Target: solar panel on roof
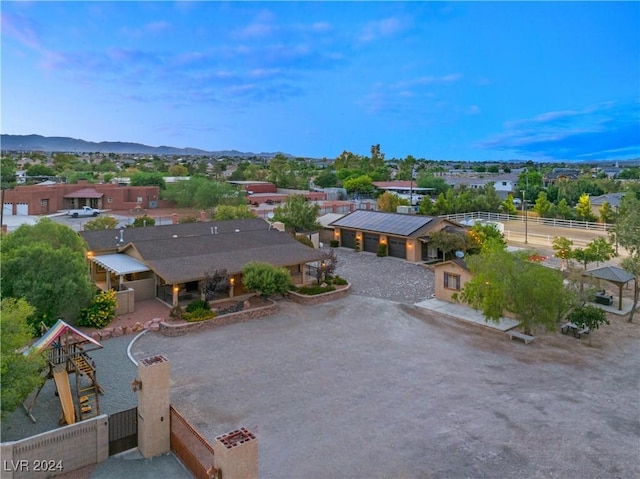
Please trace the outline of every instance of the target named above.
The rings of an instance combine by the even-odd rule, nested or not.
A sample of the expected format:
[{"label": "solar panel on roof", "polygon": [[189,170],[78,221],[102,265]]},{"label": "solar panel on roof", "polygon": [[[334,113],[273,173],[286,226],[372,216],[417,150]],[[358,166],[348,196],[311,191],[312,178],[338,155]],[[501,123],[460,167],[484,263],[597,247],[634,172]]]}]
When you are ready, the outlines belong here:
[{"label": "solar panel on roof", "polygon": [[358,229],[397,235],[407,236],[432,221],[432,217],[419,216],[391,213],[378,212],[358,210],[330,224],[339,227]]}]

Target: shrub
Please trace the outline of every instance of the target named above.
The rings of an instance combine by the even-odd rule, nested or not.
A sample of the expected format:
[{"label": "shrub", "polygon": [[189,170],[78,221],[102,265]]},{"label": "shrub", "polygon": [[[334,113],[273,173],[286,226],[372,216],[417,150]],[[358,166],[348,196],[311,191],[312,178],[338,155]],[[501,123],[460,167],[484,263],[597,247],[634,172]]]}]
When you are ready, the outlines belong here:
[{"label": "shrub", "polygon": [[207,301],[203,300],[194,300],[188,304],[186,308],[186,312],[190,313],[199,310],[206,310],[204,311],[210,310],[210,307]]},{"label": "shrub", "polygon": [[198,218],[194,216],[187,216],[180,219],[179,218],[179,223],[182,224],[191,223],[195,223],[199,221],[199,218]]},{"label": "shrub", "polygon": [[78,319],[78,325],[88,327],[102,328],[106,327],[115,316],[117,304],[116,295],[112,289],[108,291],[101,291],[97,293],[88,307],[81,310]]},{"label": "shrub", "polygon": [[338,240],[331,240],[330,243],[330,247],[334,248],[339,247],[340,244]]},{"label": "shrub", "polygon": [[308,295],[316,295],[336,290],[334,289],[336,288],[330,285],[324,286],[312,285],[314,286],[306,286],[298,288],[297,292],[301,294]]},{"label": "shrub", "polygon": [[155,219],[146,215],[145,215],[135,218],[135,219],[131,226],[135,227],[139,227],[154,226],[155,224]]},{"label": "shrub", "polygon": [[292,283],[290,272],[285,268],[277,267],[267,263],[252,262],[247,264],[243,270],[243,283],[248,289],[256,291],[264,298],[277,293],[284,294],[291,289]]},{"label": "shrub", "polygon": [[379,257],[383,257],[387,256],[387,244],[385,243],[381,243],[378,245],[377,252],[377,256]]},{"label": "shrub", "polygon": [[356,238],[354,246],[354,250],[355,252],[359,252],[360,250],[360,243],[359,239]]},{"label": "shrub", "polygon": [[216,313],[211,310],[198,309],[192,312],[187,312],[183,313],[182,318],[188,322],[197,322],[207,320],[216,317]]},{"label": "shrub", "polygon": [[333,285],[347,285],[348,283],[349,282],[345,279],[339,276],[335,276],[331,281]]}]

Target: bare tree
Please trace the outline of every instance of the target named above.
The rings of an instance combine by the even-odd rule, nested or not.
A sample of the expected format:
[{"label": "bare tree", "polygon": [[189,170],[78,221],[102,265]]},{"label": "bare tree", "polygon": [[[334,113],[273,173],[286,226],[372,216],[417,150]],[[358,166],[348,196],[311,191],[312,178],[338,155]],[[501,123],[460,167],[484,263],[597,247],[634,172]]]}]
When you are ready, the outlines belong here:
[{"label": "bare tree", "polygon": [[322,256],[315,271],[315,274],[318,285],[329,275],[332,275],[335,270],[337,266],[338,260],[334,250],[331,249],[323,251]]},{"label": "bare tree", "polygon": [[214,299],[216,294],[222,292],[228,292],[230,288],[229,275],[226,269],[216,269],[212,268],[206,274],[204,282],[204,294],[206,302]]}]

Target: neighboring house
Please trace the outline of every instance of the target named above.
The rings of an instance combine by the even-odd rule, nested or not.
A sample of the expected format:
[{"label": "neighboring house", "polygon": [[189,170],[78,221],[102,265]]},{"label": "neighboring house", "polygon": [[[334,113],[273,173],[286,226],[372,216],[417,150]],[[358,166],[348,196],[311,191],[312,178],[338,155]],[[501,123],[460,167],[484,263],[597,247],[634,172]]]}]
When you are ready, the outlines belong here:
[{"label": "neighboring house", "polygon": [[91,184],[84,180],[80,180],[77,184],[70,184],[62,183],[19,186],[5,192],[4,203],[5,215],[44,215],[54,213],[61,210],[75,209],[84,206],[100,209],[129,210],[139,206],[145,209],[159,208],[159,186],[123,186],[115,184]]},{"label": "neighboring house", "polygon": [[85,231],[78,233],[88,244],[91,276],[94,281],[102,290],[135,291],[135,301],[156,298],[173,305],[199,298],[207,272],[226,269],[230,277],[230,289],[227,298],[240,296],[248,293],[242,282],[242,271],[246,264],[253,261],[264,262],[289,269],[294,283],[299,285],[307,282],[307,264],[322,259],[322,252],[302,244],[286,233],[274,229],[264,219],[251,219],[177,224],[151,227]]},{"label": "neighboring house", "polygon": [[625,193],[611,193],[589,198],[593,214],[600,219],[600,210],[605,203],[609,203],[612,209],[616,210],[620,205]]},{"label": "neighboring house", "polygon": [[477,189],[482,188],[489,184],[493,185],[499,197],[505,200],[509,193],[514,193],[518,178],[518,174],[513,173],[491,174],[488,173],[480,175],[476,174],[467,176],[459,175],[444,175],[440,177],[448,184],[455,189],[463,187],[467,187],[473,189]]},{"label": "neighboring house", "polygon": [[440,254],[438,250],[429,245],[429,234],[446,228],[455,231],[465,231],[463,226],[446,218],[362,210],[357,210],[327,225],[334,228],[334,239],[339,241],[341,247],[354,248],[359,245],[359,250],[377,253],[379,244],[387,244],[387,251],[389,256],[400,258],[412,262],[421,262],[436,259]]},{"label": "neighboring house", "polygon": [[573,181],[578,179],[580,174],[580,170],[572,168],[554,168],[551,172],[544,176],[543,181],[545,187],[555,184],[559,181]]},{"label": "neighboring house", "polygon": [[451,302],[457,302],[452,298],[454,294],[459,294],[463,287],[472,277],[472,275],[463,259],[459,258],[454,259],[440,263],[434,265],[435,279],[435,298]]}]

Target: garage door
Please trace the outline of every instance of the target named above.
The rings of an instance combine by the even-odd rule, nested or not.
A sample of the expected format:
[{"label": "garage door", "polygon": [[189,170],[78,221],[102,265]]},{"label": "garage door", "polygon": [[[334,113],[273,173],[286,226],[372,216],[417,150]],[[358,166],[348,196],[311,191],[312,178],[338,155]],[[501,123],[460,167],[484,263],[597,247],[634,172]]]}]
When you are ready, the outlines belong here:
[{"label": "garage door", "polygon": [[13,203],[4,203],[3,208],[3,215],[8,216],[13,215]]},{"label": "garage door", "polygon": [[341,246],[345,247],[354,248],[355,248],[355,232],[353,231],[349,231],[341,230]]},{"label": "garage door", "polygon": [[388,252],[389,256],[401,258],[406,259],[406,239],[389,238],[389,250]]},{"label": "garage door", "polygon": [[16,206],[16,211],[17,215],[22,215],[27,216],[28,214],[28,203],[17,203]]},{"label": "garage door", "polygon": [[370,252],[377,253],[377,251],[379,240],[379,235],[369,234],[364,234],[364,241],[363,250],[366,251]]}]

